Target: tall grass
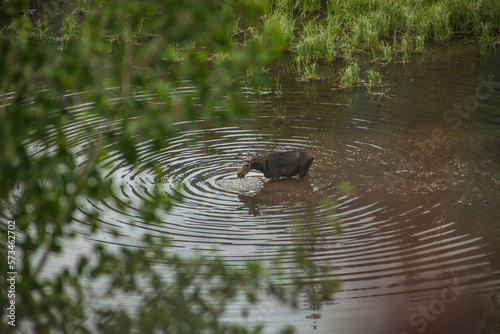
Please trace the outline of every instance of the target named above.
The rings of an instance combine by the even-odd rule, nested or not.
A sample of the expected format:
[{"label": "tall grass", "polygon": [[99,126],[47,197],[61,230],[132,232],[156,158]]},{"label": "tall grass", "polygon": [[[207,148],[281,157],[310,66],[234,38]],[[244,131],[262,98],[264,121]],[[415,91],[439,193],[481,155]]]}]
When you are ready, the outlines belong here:
[{"label": "tall grass", "polygon": [[35,24],[32,31],[32,35],[35,37],[38,42],[46,42],[51,40],[52,36],[52,31],[50,26],[46,21],[40,20],[35,23]]},{"label": "tall grass", "polygon": [[299,58],[307,59],[320,58],[323,56],[326,43],[325,38],[327,37],[324,27],[319,23],[315,21],[309,21],[303,28],[302,33],[296,44],[297,56]]},{"label": "tall grass", "polygon": [[296,58],[296,71],[301,74],[301,78],[299,79],[302,81],[310,81],[320,79],[320,77],[318,76],[316,71],[317,67],[317,63],[316,61],[312,61],[308,59],[304,59]]},{"label": "tall grass", "polygon": [[294,36],[295,26],[295,19],[290,15],[283,11],[272,15],[267,15],[264,19],[264,24],[267,31],[274,30],[275,33],[281,41],[284,50],[289,51],[291,50]]},{"label": "tall grass", "polygon": [[79,24],[76,17],[76,12],[73,12],[63,19],[62,27],[61,30],[62,30],[61,45],[62,48],[66,47],[68,42],[75,39],[79,38],[80,34],[80,30]]},{"label": "tall grass", "polygon": [[[428,41],[435,41],[445,44],[453,37],[462,34],[479,36],[478,46],[483,53],[500,42],[500,0],[326,0],[270,0],[270,5],[264,20],[265,25],[276,25],[276,31],[283,36],[285,49],[295,53],[297,67],[300,73],[313,73],[317,60],[330,61],[341,58],[350,63],[356,58],[358,53],[371,53],[374,62],[408,62],[413,53],[423,52]],[[351,87],[357,84],[355,77],[355,65],[350,65],[342,75],[342,86]]]},{"label": "tall grass", "polygon": [[303,28],[302,33],[296,44],[297,57],[305,59],[319,59],[323,58],[329,61],[333,60],[336,56],[338,44],[336,38],[338,31],[338,26],[336,26],[334,21],[328,21],[326,25],[315,21],[309,21]]},{"label": "tall grass", "polygon": [[419,35],[415,37],[415,52],[419,53],[423,52],[425,44],[425,38],[421,35]]},{"label": "tall grass", "polygon": [[444,5],[440,4],[436,4],[428,10],[427,14],[429,18],[435,39],[439,41],[446,42],[448,41],[451,34],[450,21],[450,13],[448,9]]},{"label": "tall grass", "polygon": [[406,34],[402,37],[401,41],[401,45],[402,57],[403,63],[409,62],[408,61],[410,55],[413,51],[413,41],[410,35],[408,34]]},{"label": "tall grass", "polygon": [[353,63],[355,64],[350,65],[345,69],[343,73],[341,73],[340,82],[341,86],[347,89],[351,89],[353,87],[359,85],[360,69],[358,63]]},{"label": "tall grass", "polygon": [[353,35],[352,40],[354,44],[359,46],[367,50],[380,47],[381,39],[379,33],[379,31],[373,22],[369,19],[365,18],[361,18],[354,27],[352,35]]},{"label": "tall grass", "polygon": [[[411,36],[417,44],[415,50],[421,52],[427,40],[435,40],[446,44],[453,35],[465,33],[470,34],[482,33],[483,24],[488,24],[491,32],[498,36],[500,29],[500,0],[443,0],[439,1],[423,0],[328,0],[322,6],[320,0],[271,0],[272,15],[278,20],[289,17],[283,21],[283,26],[293,26],[298,29],[295,48],[299,57],[314,59],[322,58],[329,60],[339,57],[349,58],[349,54],[342,53],[347,43],[355,49],[363,49],[367,51],[378,50],[387,55],[387,40],[396,38],[401,45],[406,35]],[[301,26],[291,23],[291,17],[300,18]],[[286,40],[290,40],[291,31],[283,28]],[[393,49],[393,53],[401,51]]]},{"label": "tall grass", "polygon": [[484,23],[481,28],[481,39],[480,37],[481,53],[484,53],[483,54],[487,52],[488,48],[496,43],[500,41],[500,36],[494,37],[492,24],[490,23]]},{"label": "tall grass", "polygon": [[451,30],[458,31],[468,31],[477,26],[479,22],[479,18],[477,15],[477,7],[478,3],[474,1],[468,0],[456,0],[444,2],[449,15],[449,21],[448,23]]},{"label": "tall grass", "polygon": [[302,1],[296,0],[270,0],[270,7],[274,7],[277,12],[287,12],[291,13],[296,12],[300,13],[301,16],[305,16],[309,14],[321,10],[321,0],[300,0]]},{"label": "tall grass", "polygon": [[387,62],[391,62],[392,58],[392,48],[388,43],[384,42],[383,43],[382,49],[383,53],[383,60]]},{"label": "tall grass", "polygon": [[380,85],[382,81],[380,72],[372,70],[369,70],[367,74],[367,83],[365,84],[367,88],[369,94],[371,94],[373,88]]},{"label": "tall grass", "polygon": [[76,11],[81,14],[85,13],[86,12],[87,4],[87,0],[78,0],[77,3],[77,7]]},{"label": "tall grass", "polygon": [[498,32],[500,25],[500,1],[496,0],[482,0],[477,4],[478,10],[478,14],[480,17],[480,23],[479,24],[490,23],[494,29]]}]

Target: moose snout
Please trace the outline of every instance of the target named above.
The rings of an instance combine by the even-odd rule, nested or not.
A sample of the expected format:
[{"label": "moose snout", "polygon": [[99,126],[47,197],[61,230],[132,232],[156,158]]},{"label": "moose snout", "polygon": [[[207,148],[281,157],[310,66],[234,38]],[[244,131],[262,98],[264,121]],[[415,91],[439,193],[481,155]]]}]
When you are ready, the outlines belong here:
[{"label": "moose snout", "polygon": [[244,170],[240,170],[239,172],[238,170],[237,177],[240,178],[244,178],[247,173],[248,172]]},{"label": "moose snout", "polygon": [[250,167],[248,165],[244,165],[237,173],[237,177],[240,178],[244,178],[246,174],[250,171]]}]

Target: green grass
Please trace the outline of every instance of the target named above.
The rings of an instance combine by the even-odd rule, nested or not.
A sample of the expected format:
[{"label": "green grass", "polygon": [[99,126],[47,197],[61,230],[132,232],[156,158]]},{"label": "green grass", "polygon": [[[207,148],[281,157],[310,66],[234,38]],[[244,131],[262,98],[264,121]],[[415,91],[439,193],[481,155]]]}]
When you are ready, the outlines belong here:
[{"label": "green grass", "polygon": [[369,94],[371,94],[373,88],[381,85],[382,81],[380,72],[371,70],[369,70],[367,74],[367,83],[365,84],[367,88]]},{"label": "green grass", "polygon": [[332,61],[339,58],[350,60],[356,57],[355,53],[366,52],[376,55],[379,61],[392,62],[396,57],[404,62],[408,61],[412,54],[423,52],[428,41],[435,41],[446,45],[451,37],[463,34],[480,36],[479,47],[483,50],[493,47],[500,38],[500,0],[442,0],[438,1],[422,0],[325,0],[322,7],[320,0],[299,1],[293,0],[272,0],[266,20],[275,20],[283,34],[287,50],[294,52],[299,59]]},{"label": "green grass", "polygon": [[294,38],[295,22],[296,20],[292,18],[292,16],[283,12],[281,12],[273,15],[269,15],[264,18],[264,23],[266,31],[271,31],[278,37],[277,39],[281,41],[283,49],[287,51],[291,50],[293,39]]},{"label": "green grass", "polygon": [[[300,76],[300,80],[317,80],[316,65],[318,61],[332,62],[337,59],[343,59],[349,64],[340,75],[341,86],[350,89],[359,85],[359,67],[356,62],[360,54],[371,54],[371,60],[375,63],[408,62],[413,54],[424,52],[427,42],[447,44],[451,37],[463,34],[479,36],[478,46],[483,54],[500,42],[500,1],[495,0],[326,0],[322,4],[320,0],[272,0],[263,18],[263,27],[269,31],[271,27],[283,39],[283,49],[294,54],[297,72]],[[379,85],[379,72],[367,71],[367,85],[370,94],[372,87]],[[252,27],[252,39],[259,35],[259,27]]]},{"label": "green grass", "polygon": [[415,37],[415,52],[419,53],[423,52],[425,45],[425,39],[424,37],[419,35]]},{"label": "green grass", "polygon": [[[284,36],[286,49],[295,54],[297,72],[301,74],[301,79],[309,80],[316,77],[316,61],[330,62],[339,59],[344,59],[349,64],[340,75],[341,86],[349,89],[359,85],[359,67],[356,62],[359,54],[371,54],[373,63],[408,62],[414,53],[423,53],[428,42],[447,44],[453,36],[467,35],[467,39],[475,35],[479,41],[477,45],[483,54],[500,43],[500,1],[496,0],[335,0],[320,1],[273,0],[266,15],[268,21],[274,20]],[[367,86],[371,88],[380,84],[378,72],[368,71]]]},{"label": "green grass", "polygon": [[413,52],[413,41],[410,35],[406,34],[402,37],[401,41],[401,45],[402,57],[403,63],[404,63],[408,62],[410,54]]},{"label": "green grass", "polygon": [[317,80],[321,78],[317,75],[316,69],[317,71],[317,63],[318,62],[307,59],[296,58],[296,71],[301,74],[300,80],[303,81],[308,81]]},{"label": "green grass", "polygon": [[77,39],[80,35],[80,30],[79,32],[80,27],[78,22],[76,18],[75,12],[73,12],[68,15],[68,16],[64,18],[62,26],[62,34],[61,43],[62,43],[61,47],[65,47],[70,40]]},{"label": "green grass", "polygon": [[32,34],[38,42],[47,42],[51,40],[52,38],[52,31],[50,26],[46,21],[40,20],[35,23],[35,24],[32,31]]},{"label": "green grass", "polygon": [[439,41],[446,42],[449,40],[451,34],[450,21],[450,13],[448,9],[444,6],[439,4],[437,4],[429,9],[428,15],[434,35],[434,38]]},{"label": "green grass", "polygon": [[382,48],[383,54],[383,60],[387,62],[391,62],[392,58],[392,54],[393,50],[391,46],[386,42],[383,42]]},{"label": "green grass", "polygon": [[354,64],[347,66],[343,73],[341,73],[340,80],[340,82],[341,86],[347,89],[351,89],[359,84],[360,73],[360,69],[358,63],[354,63]]},{"label": "green grass", "polygon": [[[296,69],[302,80],[312,80],[317,78],[316,65],[318,61],[329,62],[342,59],[350,63],[356,62],[360,54],[371,54],[373,62],[385,63],[398,62],[407,63],[414,53],[423,53],[428,42],[438,42],[446,45],[453,36],[467,35],[469,40],[476,36],[478,49],[484,54],[500,42],[500,1],[496,0],[314,0],[270,0],[259,25],[244,26],[244,20],[236,22],[234,27],[227,34],[243,38],[243,42],[259,41],[265,43],[267,34],[280,42],[280,48],[295,55]],[[79,35],[77,17],[74,13],[64,19],[62,31],[62,46]],[[116,43],[136,43],[141,37],[141,33],[136,31],[132,33],[116,30],[114,34],[109,35],[110,50]],[[44,40],[50,32],[46,31],[43,25],[33,26],[33,34],[37,40]],[[88,0],[77,0],[77,12],[84,12],[88,4]],[[173,55],[177,60],[183,57]],[[171,53],[177,51],[174,47]],[[351,87],[356,84],[346,86]]]},{"label": "green grass", "polygon": [[322,24],[315,21],[310,21],[303,27],[301,36],[298,39],[296,43],[296,52],[298,58],[307,59],[324,59],[331,61],[336,58],[338,44],[335,38],[336,36],[338,27],[335,21],[330,21],[326,24]]},{"label": "green grass", "polygon": [[[245,26],[245,20],[235,20],[235,26],[228,29],[228,35],[239,36],[243,32],[243,40],[256,39],[265,33],[272,35],[282,42],[282,49],[294,53],[300,59],[332,61],[341,58],[349,60],[354,58],[356,53],[366,52],[377,55],[381,61],[392,62],[396,55],[402,55],[403,61],[408,60],[412,53],[423,52],[427,42],[436,41],[445,44],[454,36],[464,34],[477,36],[479,41],[478,46],[483,52],[495,46],[500,38],[500,0],[302,0],[268,0],[268,4],[263,11],[261,25]],[[77,0],[75,12],[67,17],[63,23],[62,39],[63,45],[78,35],[76,13],[86,13],[90,0]],[[110,44],[134,42],[141,36],[140,32],[127,33],[119,29],[110,35]],[[43,26],[32,26],[34,37],[42,41],[48,33]],[[412,48],[404,50],[404,45],[412,44]],[[387,49],[392,39],[392,50]],[[409,43],[407,36],[412,38],[413,42]]]},{"label": "green grass", "polygon": [[81,14],[85,13],[86,12],[87,4],[87,0],[78,0],[77,3],[77,7],[76,11]]},{"label": "green grass", "polygon": [[348,43],[342,44],[343,56],[345,60],[352,60],[354,56],[354,51],[352,45]]},{"label": "green grass", "polygon": [[494,37],[493,28],[491,24],[492,23],[484,23],[481,28],[481,36],[480,41],[481,49],[481,53],[486,53],[490,46],[494,45],[494,44],[499,42],[500,38],[499,36]]},{"label": "green grass", "polygon": [[376,49],[380,47],[381,39],[379,34],[379,30],[375,23],[370,20],[365,18],[361,18],[354,27],[352,37],[353,44],[357,45],[362,48],[366,50]]},{"label": "green grass", "polygon": [[320,10],[321,6],[321,0],[303,0],[299,1],[295,0],[276,0],[276,7],[285,9],[289,11],[301,12],[301,15],[305,16],[316,11]]}]

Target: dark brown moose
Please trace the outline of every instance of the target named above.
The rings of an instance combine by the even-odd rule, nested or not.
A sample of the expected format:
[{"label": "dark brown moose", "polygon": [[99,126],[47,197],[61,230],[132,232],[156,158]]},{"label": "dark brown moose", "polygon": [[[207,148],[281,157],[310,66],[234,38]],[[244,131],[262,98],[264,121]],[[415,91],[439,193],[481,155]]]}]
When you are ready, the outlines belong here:
[{"label": "dark brown moose", "polygon": [[253,169],[263,172],[266,178],[270,178],[274,181],[278,181],[281,176],[290,177],[298,174],[300,178],[304,178],[308,170],[314,159],[312,155],[303,150],[296,150],[292,151],[282,152],[269,151],[261,155],[251,156],[248,152],[245,158],[241,153],[234,158],[243,159],[243,165],[236,175],[240,178],[242,178],[252,169]]}]

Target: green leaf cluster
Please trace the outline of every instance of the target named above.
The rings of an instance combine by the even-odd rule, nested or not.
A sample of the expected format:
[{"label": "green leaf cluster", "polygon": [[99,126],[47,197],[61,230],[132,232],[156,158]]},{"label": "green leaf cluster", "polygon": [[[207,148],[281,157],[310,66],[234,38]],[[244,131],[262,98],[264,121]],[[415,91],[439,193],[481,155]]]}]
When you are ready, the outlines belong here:
[{"label": "green leaf cluster", "polygon": [[[248,73],[259,73],[282,47],[271,24],[256,38],[240,43],[227,28],[254,24],[267,9],[267,2],[255,0],[177,1],[152,1],[91,0],[85,10],[76,11],[64,20],[60,37],[41,38],[51,33],[42,22],[33,23],[28,15],[15,16],[0,33],[0,149],[2,160],[0,168],[0,271],[5,274],[7,220],[15,219],[17,239],[16,328],[7,325],[6,308],[0,309],[0,332],[5,333],[17,329],[39,333],[134,333],[260,333],[263,325],[251,327],[220,321],[227,303],[243,296],[249,305],[258,303],[266,292],[295,307],[301,290],[308,286],[297,277],[293,292],[271,281],[269,272],[263,264],[249,263],[238,269],[227,266],[223,261],[209,257],[181,258],[173,252],[171,239],[146,237],[137,247],[90,247],[88,253],[75,256],[74,262],[53,272],[49,264],[58,255],[72,251],[71,241],[82,236],[89,237],[103,231],[118,234],[116,230],[107,230],[102,211],[95,208],[81,216],[79,208],[83,205],[115,199],[113,179],[107,177],[109,169],[105,159],[117,151],[130,168],[149,168],[159,180],[164,174],[160,165],[140,165],[137,144],[148,141],[157,149],[164,147],[166,138],[175,134],[175,121],[200,119],[221,122],[230,117],[243,114],[249,110],[241,88]],[[171,209],[173,199],[154,188],[150,197],[143,200],[138,221],[153,224],[161,224],[159,212]],[[104,282],[108,289],[100,296],[107,301],[119,295],[141,298],[140,307],[133,312],[119,305],[93,305],[87,285],[96,281]],[[72,125],[80,119],[88,119],[82,126],[88,140],[84,142],[70,134]],[[0,4],[2,10],[26,10],[27,2],[11,0],[8,5]],[[2,306],[8,303],[3,285],[0,299]],[[308,260],[302,253],[299,257],[302,269]],[[155,100],[151,104],[143,97],[146,93]],[[118,207],[124,209],[128,203],[116,201]]]}]

